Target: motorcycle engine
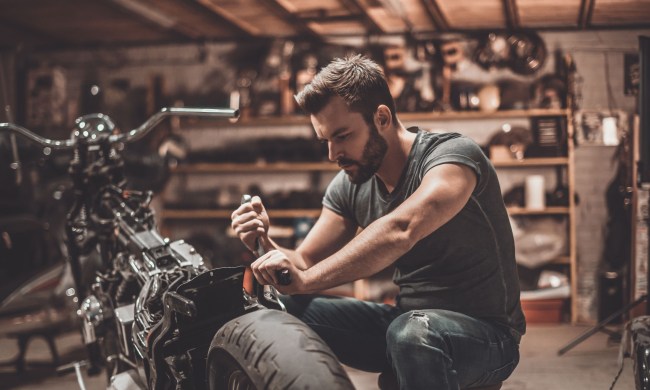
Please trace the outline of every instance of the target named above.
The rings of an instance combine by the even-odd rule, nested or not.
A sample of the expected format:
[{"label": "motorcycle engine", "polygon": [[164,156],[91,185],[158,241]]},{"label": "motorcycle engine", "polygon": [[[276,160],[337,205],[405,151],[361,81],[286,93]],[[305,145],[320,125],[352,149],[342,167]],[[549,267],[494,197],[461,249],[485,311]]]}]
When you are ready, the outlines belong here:
[{"label": "motorcycle engine", "polygon": [[[138,245],[142,249],[140,258],[125,252],[118,253],[113,262],[113,267],[97,277],[97,282],[93,285],[92,294],[85,299],[80,310],[84,325],[85,339],[87,343],[102,340],[103,353],[113,364],[106,368],[116,373],[125,368],[137,368],[141,378],[149,378],[148,358],[151,354],[151,342],[156,331],[161,325],[163,317],[163,297],[165,293],[188,281],[206,270],[202,258],[192,246],[182,240],[171,242],[160,237],[156,231],[149,230],[137,233],[130,232],[131,242],[127,245]],[[134,361],[137,367],[133,367]]]}]

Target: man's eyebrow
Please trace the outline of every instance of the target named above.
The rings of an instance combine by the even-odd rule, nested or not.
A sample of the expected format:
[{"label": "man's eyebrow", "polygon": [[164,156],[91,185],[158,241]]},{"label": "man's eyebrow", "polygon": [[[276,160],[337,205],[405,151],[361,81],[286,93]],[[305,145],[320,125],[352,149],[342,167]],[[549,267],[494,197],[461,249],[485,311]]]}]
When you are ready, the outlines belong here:
[{"label": "man's eyebrow", "polygon": [[[348,130],[350,128],[346,126],[344,126],[339,128],[338,128],[332,133],[331,138],[333,138]],[[324,141],[328,140],[326,138],[321,136],[317,136],[317,139],[320,141]]]}]

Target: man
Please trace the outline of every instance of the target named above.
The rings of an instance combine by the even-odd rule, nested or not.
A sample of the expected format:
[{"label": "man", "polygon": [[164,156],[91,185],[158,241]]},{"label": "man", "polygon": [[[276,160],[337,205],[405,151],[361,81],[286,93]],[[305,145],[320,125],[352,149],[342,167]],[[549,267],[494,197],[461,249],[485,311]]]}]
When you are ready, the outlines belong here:
[{"label": "man", "polygon": [[[330,160],[338,162],[342,170],[330,184],[324,197],[322,213],[309,234],[296,250],[281,248],[268,237],[269,219],[259,197],[237,209],[232,216],[232,227],[248,248],[253,249],[257,239],[267,253],[252,263],[253,273],[260,283],[273,285],[283,294],[292,295],[283,299],[289,311],[311,326],[333,350],[343,363],[362,370],[381,372],[380,385],[387,385],[393,375],[401,389],[458,389],[499,383],[511,374],[519,360],[518,342],[525,329],[525,321],[520,307],[513,238],[495,170],[478,146],[472,141],[455,133],[435,134],[415,128],[407,129],[398,121],[393,100],[380,67],[365,57],[355,56],[334,61],[320,72],[296,98],[302,109],[310,115],[317,137],[328,144]],[[396,268],[394,281],[401,289],[395,306],[360,301],[348,298],[330,298],[305,295],[372,275],[393,264]],[[287,286],[278,284],[277,271],[288,269],[293,281]]]}]

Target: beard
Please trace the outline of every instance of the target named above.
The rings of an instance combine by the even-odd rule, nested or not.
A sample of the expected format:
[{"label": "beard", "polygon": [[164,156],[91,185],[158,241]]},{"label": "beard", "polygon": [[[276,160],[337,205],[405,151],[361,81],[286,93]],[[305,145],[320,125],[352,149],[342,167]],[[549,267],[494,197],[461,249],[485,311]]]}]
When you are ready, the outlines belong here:
[{"label": "beard", "polygon": [[379,134],[376,127],[373,122],[370,126],[370,137],[364,147],[363,153],[360,161],[343,158],[339,159],[338,162],[339,166],[351,165],[355,165],[359,168],[354,172],[345,171],[350,181],[354,184],[360,184],[369,180],[378,170],[382,162],[388,148],[387,143]]}]

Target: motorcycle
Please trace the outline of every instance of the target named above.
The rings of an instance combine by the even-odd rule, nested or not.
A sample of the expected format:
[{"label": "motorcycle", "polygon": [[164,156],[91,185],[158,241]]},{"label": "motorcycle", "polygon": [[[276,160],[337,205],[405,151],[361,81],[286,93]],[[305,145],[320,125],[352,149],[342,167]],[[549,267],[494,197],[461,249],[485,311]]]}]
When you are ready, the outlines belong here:
[{"label": "motorcycle", "polygon": [[[133,191],[127,189],[122,151],[125,144],[139,140],[168,116],[197,116],[217,118],[237,118],[238,112],[232,109],[164,108],[134,130],[116,134],[114,122],[104,114],[89,114],[77,119],[70,140],[52,140],[43,138],[23,127],[9,123],[0,123],[0,130],[19,134],[45,148],[73,151],[68,171],[73,183],[73,201],[66,219],[66,248],[76,296],[82,299],[77,311],[88,358],[86,366],[89,374],[97,374],[105,368],[110,389],[294,389],[319,388],[326,384],[328,388],[353,389],[350,379],[330,349],[308,326],[286,312],[272,287],[258,285],[249,269],[243,266],[208,269],[196,249],[182,240],[172,241],[161,236],[155,225],[151,191]],[[90,283],[86,282],[89,267],[95,267],[95,277]],[[282,274],[283,283],[291,283],[290,275]],[[77,364],[79,386],[84,387]]]}]

